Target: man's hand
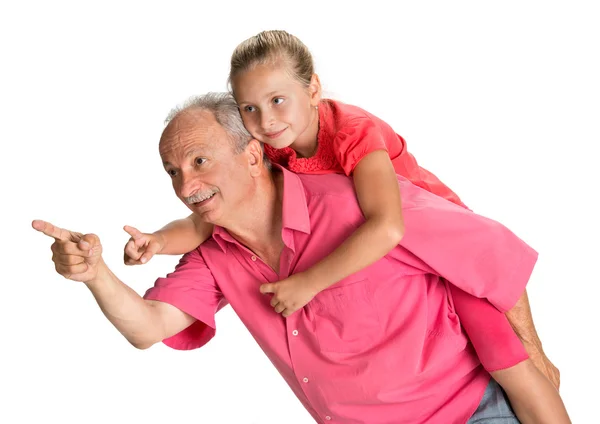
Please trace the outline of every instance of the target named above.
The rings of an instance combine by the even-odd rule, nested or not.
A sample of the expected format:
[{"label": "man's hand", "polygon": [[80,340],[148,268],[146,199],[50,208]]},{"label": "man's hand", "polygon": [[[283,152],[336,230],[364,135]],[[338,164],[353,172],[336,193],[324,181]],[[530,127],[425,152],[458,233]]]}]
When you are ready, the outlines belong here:
[{"label": "man's hand", "polygon": [[550,381],[557,390],[559,389],[560,385],[560,372],[556,366],[551,362],[540,347],[525,342],[524,346],[530,358],[535,365]]},{"label": "man's hand", "polygon": [[277,313],[281,313],[285,318],[303,307],[315,297],[318,292],[307,278],[301,273],[291,275],[291,276],[278,282],[260,285],[260,292],[264,294],[272,293],[271,305]]},{"label": "man's hand", "polygon": [[53,254],[52,259],[55,264],[55,268],[58,273],[68,279],[86,283],[96,278],[98,271],[98,266],[102,259],[102,248],[99,238],[93,234],[83,234],[70,231],[57,227],[47,222],[35,219],[32,223],[32,227],[55,240],[51,247]]},{"label": "man's hand", "polygon": [[147,263],[155,254],[159,254],[162,250],[164,246],[164,242],[163,238],[155,234],[142,233],[137,228],[125,225],[124,230],[131,236],[124,249],[124,263],[127,265],[137,265]]}]

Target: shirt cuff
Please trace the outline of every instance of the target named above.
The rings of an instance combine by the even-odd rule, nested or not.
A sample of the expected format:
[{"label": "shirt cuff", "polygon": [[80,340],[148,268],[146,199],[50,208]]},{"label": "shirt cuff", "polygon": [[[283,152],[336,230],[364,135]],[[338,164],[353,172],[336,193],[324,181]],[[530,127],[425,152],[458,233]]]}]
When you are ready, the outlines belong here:
[{"label": "shirt cuff", "polygon": [[203,346],[214,337],[216,330],[216,325],[214,319],[214,313],[200,310],[196,307],[193,307],[189,299],[183,293],[179,293],[154,287],[149,289],[144,295],[144,299],[167,303],[188,314],[197,320],[188,327],[177,334],[163,340],[164,344],[176,350],[192,350]]}]

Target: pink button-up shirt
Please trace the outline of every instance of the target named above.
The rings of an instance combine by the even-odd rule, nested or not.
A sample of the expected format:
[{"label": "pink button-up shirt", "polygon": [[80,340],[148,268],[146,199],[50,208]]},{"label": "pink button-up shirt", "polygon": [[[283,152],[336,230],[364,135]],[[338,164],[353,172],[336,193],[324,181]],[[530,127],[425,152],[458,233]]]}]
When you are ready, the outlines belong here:
[{"label": "pink button-up shirt", "polygon": [[174,349],[192,349],[204,346],[215,334],[215,313],[229,303],[308,411],[318,423],[377,424],[424,423],[465,423],[478,406],[489,377],[480,364],[454,312],[448,281],[475,296],[485,297],[500,310],[507,310],[514,305],[524,289],[537,258],[537,253],[502,225],[440,198],[399,177],[406,231],[402,243],[383,259],[318,294],[308,305],[287,318],[275,313],[270,304],[270,297],[259,292],[259,286],[307,269],[331,252],[364,222],[350,178],[340,175],[298,175],[282,169],[284,179],[282,236],[285,246],[281,254],[280,267],[277,273],[220,227],[215,228],[213,236],[194,251],[184,255],[174,272],[156,281],[155,286],[147,291],[145,298],[169,303],[198,319],[190,327],[163,342]]}]

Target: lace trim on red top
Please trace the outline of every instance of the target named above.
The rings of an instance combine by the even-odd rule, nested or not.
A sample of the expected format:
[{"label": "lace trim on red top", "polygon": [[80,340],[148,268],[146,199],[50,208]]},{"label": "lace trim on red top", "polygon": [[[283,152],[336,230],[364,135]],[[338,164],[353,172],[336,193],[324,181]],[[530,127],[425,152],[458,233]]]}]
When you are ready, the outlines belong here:
[{"label": "lace trim on red top", "polygon": [[319,120],[318,143],[316,154],[309,158],[299,158],[296,153],[292,148],[288,147],[280,149],[276,149],[267,144],[264,144],[265,153],[270,160],[296,173],[313,173],[321,171],[334,171],[343,172],[333,150],[333,136],[335,135],[330,133],[330,122],[332,118],[331,107],[327,101],[323,100],[319,105]]}]

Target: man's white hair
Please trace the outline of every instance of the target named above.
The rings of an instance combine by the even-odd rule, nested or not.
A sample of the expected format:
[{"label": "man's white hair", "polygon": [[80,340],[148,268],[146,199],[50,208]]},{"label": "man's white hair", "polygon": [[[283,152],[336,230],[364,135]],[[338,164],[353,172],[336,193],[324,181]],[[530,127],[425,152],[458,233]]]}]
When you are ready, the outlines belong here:
[{"label": "man's white hair", "polygon": [[225,130],[228,135],[236,153],[242,152],[252,138],[251,134],[245,128],[239,112],[239,107],[230,93],[222,92],[210,92],[203,95],[191,97],[180,105],[172,109],[164,121],[166,125],[182,112],[192,109],[200,109],[212,112],[218,122]]}]

